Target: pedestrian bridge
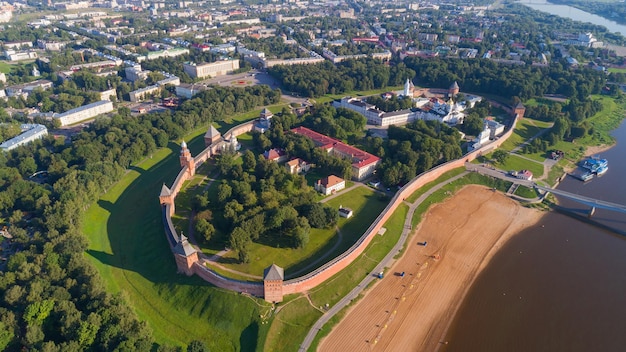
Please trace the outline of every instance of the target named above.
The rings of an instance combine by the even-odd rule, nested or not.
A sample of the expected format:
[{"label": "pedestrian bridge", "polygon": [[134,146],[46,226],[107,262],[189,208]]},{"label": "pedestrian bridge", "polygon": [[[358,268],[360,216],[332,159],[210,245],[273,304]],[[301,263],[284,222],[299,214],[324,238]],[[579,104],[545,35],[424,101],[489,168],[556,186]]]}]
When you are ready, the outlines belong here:
[{"label": "pedestrian bridge", "polygon": [[552,193],[555,195],[567,198],[580,203],[590,206],[591,210],[589,216],[593,215],[596,208],[600,209],[604,209],[617,212],[626,213],[626,205],[623,205],[596,199],[576,194],[564,191],[542,186],[534,183],[534,187],[539,190]]}]

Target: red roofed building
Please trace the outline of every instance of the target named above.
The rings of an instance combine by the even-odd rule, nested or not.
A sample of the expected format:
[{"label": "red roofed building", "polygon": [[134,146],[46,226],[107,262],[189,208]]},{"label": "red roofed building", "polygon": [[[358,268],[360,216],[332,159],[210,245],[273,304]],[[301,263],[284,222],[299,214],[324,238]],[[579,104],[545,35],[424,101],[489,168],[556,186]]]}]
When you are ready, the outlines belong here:
[{"label": "red roofed building", "polygon": [[328,152],[341,157],[351,159],[352,163],[352,175],[353,179],[360,181],[364,179],[373,173],[380,162],[380,158],[376,156],[344,143],[340,141],[309,129],[305,127],[298,127],[291,130],[292,133],[300,134],[312,139],[316,146],[326,149]]},{"label": "red roofed building", "polygon": [[317,191],[325,195],[335,194],[336,192],[345,188],[345,180],[341,178],[334,175],[331,175],[327,177],[317,181],[314,187]]},{"label": "red roofed building", "polygon": [[288,156],[282,149],[278,149],[274,148],[267,151],[263,154],[266,160],[273,161],[279,163],[287,160]]}]

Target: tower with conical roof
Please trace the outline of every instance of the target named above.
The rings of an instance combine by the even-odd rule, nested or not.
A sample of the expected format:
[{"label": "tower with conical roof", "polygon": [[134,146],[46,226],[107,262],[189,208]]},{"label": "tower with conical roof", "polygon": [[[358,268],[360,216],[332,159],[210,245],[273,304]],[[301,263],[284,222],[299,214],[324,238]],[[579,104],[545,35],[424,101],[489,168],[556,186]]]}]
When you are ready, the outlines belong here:
[{"label": "tower with conical roof", "polygon": [[216,142],[220,140],[221,136],[220,132],[211,125],[205,134],[204,137],[205,146],[207,147]]},{"label": "tower with conical roof", "polygon": [[263,283],[264,281],[264,298],[266,301],[275,303],[283,301],[283,289],[284,273],[284,269],[280,267],[275,264],[273,264],[264,270]]},{"label": "tower with conical roof", "polygon": [[271,119],[273,116],[273,114],[269,109],[265,108],[261,111],[260,116],[260,118],[263,119]]},{"label": "tower with conical roof", "polygon": [[460,92],[460,88],[457,82],[455,81],[450,87],[448,93],[450,97],[454,97],[455,96]]},{"label": "tower with conical roof", "polygon": [[187,173],[188,172],[192,177],[195,173],[195,161],[190,152],[185,141],[183,140],[181,144],[181,149],[180,156],[179,158],[181,167],[188,167]]},{"label": "tower with conical roof", "polygon": [[198,261],[198,256],[197,251],[188,241],[187,237],[181,233],[180,239],[176,245],[173,249],[173,251],[178,270],[179,273],[183,273],[188,276],[193,275],[193,264]]},{"label": "tower with conical roof", "polygon": [[171,190],[164,184],[163,184],[159,197],[161,206],[162,205],[171,204],[173,203],[172,194]]},{"label": "tower with conical roof", "polygon": [[520,118],[523,118],[525,113],[525,107],[520,101],[514,108],[514,109],[513,113]]}]

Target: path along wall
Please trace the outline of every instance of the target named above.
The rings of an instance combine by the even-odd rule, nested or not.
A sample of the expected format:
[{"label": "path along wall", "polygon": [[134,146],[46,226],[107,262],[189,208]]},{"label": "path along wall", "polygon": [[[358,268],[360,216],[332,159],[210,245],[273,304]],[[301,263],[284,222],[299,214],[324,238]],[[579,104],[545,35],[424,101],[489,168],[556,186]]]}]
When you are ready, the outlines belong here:
[{"label": "path along wall", "polygon": [[[500,138],[481,148],[465,155],[461,158],[438,166],[417,176],[398,191],[387,206],[357,242],[344,253],[310,273],[303,276],[285,281],[283,288],[283,295],[308,291],[338,273],[360,256],[384,224],[404,200],[424,185],[435,180],[445,173],[459,167],[498,147],[510,137],[518,120],[518,116],[516,116],[510,128]],[[202,259],[194,264],[193,272],[205,280],[219,287],[263,297],[263,285],[259,283],[237,281],[222,276],[206,267]],[[172,194],[172,204],[164,205],[166,233],[171,247],[173,248],[172,239],[179,241],[178,236],[171,220],[171,216],[175,212],[174,201],[183,183],[191,177],[191,173],[187,172],[187,168],[183,168],[178,175],[171,188]],[[221,140],[207,147],[194,159],[197,167],[213,155],[225,140]],[[233,128],[226,133],[225,137],[238,136],[253,130],[253,122],[248,122]]]}]

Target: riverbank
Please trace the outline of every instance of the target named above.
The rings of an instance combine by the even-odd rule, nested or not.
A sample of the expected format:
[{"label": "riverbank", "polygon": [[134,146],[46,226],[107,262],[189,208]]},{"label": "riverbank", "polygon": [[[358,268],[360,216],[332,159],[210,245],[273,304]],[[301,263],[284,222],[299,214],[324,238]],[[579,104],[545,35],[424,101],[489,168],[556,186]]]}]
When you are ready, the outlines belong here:
[{"label": "riverbank", "polygon": [[[380,349],[389,350],[431,351],[437,349],[456,311],[475,278],[499,249],[513,236],[522,230],[537,223],[541,217],[541,212],[523,207],[502,194],[482,186],[467,186],[448,200],[432,207],[408,244],[404,254],[388,272],[385,278],[379,281],[358,304],[351,308],[344,318],[320,344],[319,351]],[[427,241],[427,246],[418,245],[422,241]]]}]

